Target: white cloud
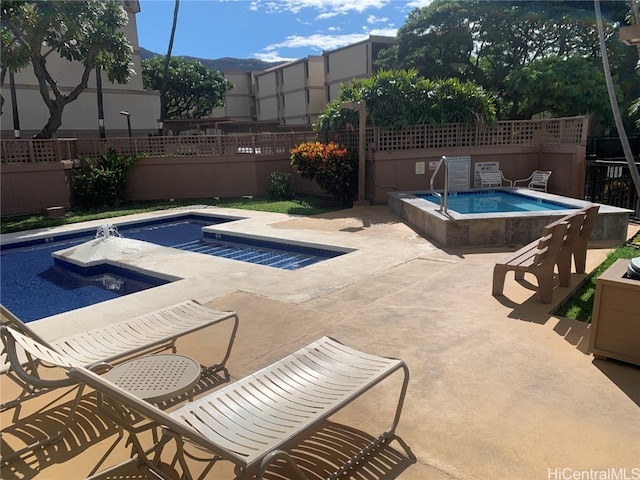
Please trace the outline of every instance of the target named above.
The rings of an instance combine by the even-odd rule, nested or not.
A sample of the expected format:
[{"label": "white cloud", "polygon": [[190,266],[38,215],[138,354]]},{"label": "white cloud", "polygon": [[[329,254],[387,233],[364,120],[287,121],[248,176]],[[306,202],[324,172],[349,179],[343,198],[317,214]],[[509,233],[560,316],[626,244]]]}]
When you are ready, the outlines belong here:
[{"label": "white cloud", "polygon": [[304,9],[313,9],[319,11],[322,18],[329,18],[333,16],[345,14],[352,12],[362,13],[370,9],[379,9],[389,4],[392,0],[281,0],[277,1],[267,0],[254,0],[251,7],[257,9],[261,7],[270,13],[287,12],[298,13]]},{"label": "white cloud", "polygon": [[335,12],[326,12],[319,14],[316,18],[316,20],[327,20],[327,19],[335,17],[339,15],[339,13]]},{"label": "white cloud", "polygon": [[407,3],[407,6],[411,8],[412,9],[425,7],[431,4],[433,0],[412,0]]},{"label": "white cloud", "polygon": [[358,42],[368,37],[368,33],[359,33],[357,34],[336,35],[314,34],[307,36],[293,35],[287,37],[284,41],[270,45],[265,48],[266,51],[273,51],[285,48],[291,49],[302,48],[311,48],[319,51],[326,50],[331,50],[339,48],[343,46]]},{"label": "white cloud", "polygon": [[[263,52],[252,54],[252,58],[256,58],[268,61],[282,61],[303,58],[308,55],[309,50],[314,51],[318,54],[326,50],[333,50],[367,39],[370,35],[385,36],[395,36],[398,30],[394,28],[381,28],[377,29],[366,30],[361,33],[331,35],[318,33],[306,36],[296,35],[287,36],[283,41],[269,45],[263,49]],[[281,50],[288,50],[298,49],[305,49],[305,53],[294,58],[281,55]]]},{"label": "white cloud", "polygon": [[389,21],[388,17],[377,17],[373,15],[369,15],[366,20],[368,24],[381,23],[385,23]]},{"label": "white cloud", "polygon": [[282,57],[278,51],[272,51],[274,52],[252,54],[249,58],[253,58],[267,62],[286,62],[296,60],[299,58]]}]

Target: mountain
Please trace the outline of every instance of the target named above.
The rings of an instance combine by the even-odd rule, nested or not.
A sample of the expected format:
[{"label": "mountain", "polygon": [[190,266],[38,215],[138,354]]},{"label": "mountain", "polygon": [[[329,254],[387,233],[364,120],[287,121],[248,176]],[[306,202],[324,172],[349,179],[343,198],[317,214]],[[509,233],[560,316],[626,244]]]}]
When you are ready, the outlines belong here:
[{"label": "mountain", "polygon": [[[180,56],[183,58],[192,61],[197,61],[210,68],[215,69],[221,72],[230,71],[261,71],[281,64],[286,62],[267,62],[256,59],[241,59],[226,57],[215,59],[205,59],[188,56]],[[142,61],[156,56],[160,56],[162,55],[149,51],[140,46],[140,55]]]}]

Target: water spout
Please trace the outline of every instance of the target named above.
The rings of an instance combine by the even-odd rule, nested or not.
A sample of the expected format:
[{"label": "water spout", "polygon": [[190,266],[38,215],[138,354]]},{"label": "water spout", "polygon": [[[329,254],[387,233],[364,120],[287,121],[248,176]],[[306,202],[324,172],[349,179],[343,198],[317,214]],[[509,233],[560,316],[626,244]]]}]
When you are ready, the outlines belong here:
[{"label": "water spout", "polygon": [[98,227],[96,232],[95,239],[106,238],[113,236],[116,237],[123,237],[118,231],[116,226],[112,224],[103,224]]}]

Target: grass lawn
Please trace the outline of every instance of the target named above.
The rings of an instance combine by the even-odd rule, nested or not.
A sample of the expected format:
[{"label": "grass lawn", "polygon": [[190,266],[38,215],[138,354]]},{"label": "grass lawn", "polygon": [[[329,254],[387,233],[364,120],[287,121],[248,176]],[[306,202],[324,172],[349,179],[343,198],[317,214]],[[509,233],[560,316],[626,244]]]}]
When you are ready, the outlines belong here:
[{"label": "grass lawn", "polygon": [[640,232],[625,245],[618,248],[609,254],[605,260],[587,277],[582,287],[565,303],[555,310],[554,314],[565,317],[590,323],[591,321],[595,291],[597,279],[605,271],[618,259],[630,259],[640,256]]},{"label": "grass lawn", "polygon": [[51,227],[88,221],[173,208],[192,205],[208,205],[231,208],[272,212],[306,216],[319,214],[337,210],[343,208],[339,200],[327,197],[297,196],[290,200],[275,200],[268,198],[249,197],[222,199],[197,199],[173,201],[129,203],[116,208],[107,208],[99,210],[73,210],[66,213],[64,218],[56,219],[44,218],[40,215],[31,215],[4,217],[0,218],[0,234],[9,233],[34,229]]}]

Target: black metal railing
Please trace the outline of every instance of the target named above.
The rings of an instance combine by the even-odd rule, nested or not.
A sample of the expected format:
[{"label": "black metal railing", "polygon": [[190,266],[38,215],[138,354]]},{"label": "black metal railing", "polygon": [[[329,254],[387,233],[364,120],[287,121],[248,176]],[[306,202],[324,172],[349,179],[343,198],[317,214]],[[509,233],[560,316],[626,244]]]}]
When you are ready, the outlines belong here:
[{"label": "black metal railing", "polygon": [[[585,200],[634,210],[633,218],[640,218],[640,201],[634,185],[629,166],[626,161],[612,160],[599,160],[587,159],[586,166]],[[636,163],[636,167],[640,166],[640,163]]]}]

